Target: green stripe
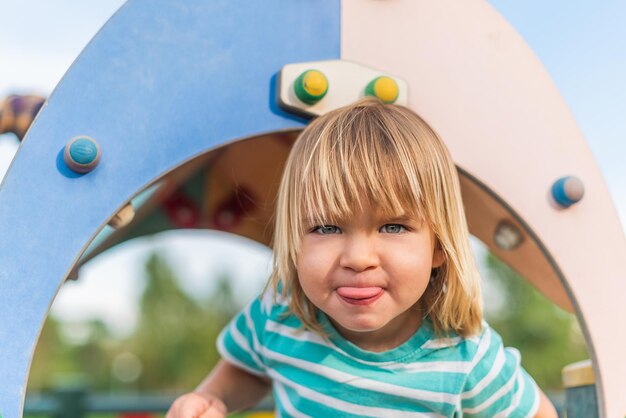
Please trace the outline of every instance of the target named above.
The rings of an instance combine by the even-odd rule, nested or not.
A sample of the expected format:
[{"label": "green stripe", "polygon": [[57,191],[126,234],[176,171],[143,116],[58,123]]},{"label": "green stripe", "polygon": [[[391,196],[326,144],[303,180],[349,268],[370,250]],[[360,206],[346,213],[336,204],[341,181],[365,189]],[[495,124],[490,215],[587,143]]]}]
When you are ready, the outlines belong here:
[{"label": "green stripe", "polygon": [[[267,350],[257,354],[265,366],[292,382],[330,397],[350,404],[412,412],[434,412],[447,416],[453,416],[457,404],[461,402],[460,393],[474,389],[491,370],[499,350],[503,350],[501,338],[494,330],[488,339],[479,343],[488,345],[487,353],[467,376],[467,368],[456,371],[421,371],[411,372],[386,368],[384,363],[365,364],[352,356],[360,356],[359,352],[345,354],[328,345],[316,342],[304,341],[266,329],[268,319],[294,330],[301,330],[302,322],[293,315],[288,315],[288,307],[283,305],[272,305],[268,312],[264,312],[261,299],[256,299],[246,308],[251,320],[252,330],[243,313],[233,319],[233,324],[252,348],[255,333],[259,343]],[[477,395],[462,402],[463,408],[473,408],[485,402],[520,370],[526,383],[518,408],[514,413],[523,416],[529,412],[534,402],[534,382],[520,367],[514,354],[504,350],[505,363],[498,376]],[[463,340],[455,346],[438,349],[424,349],[422,345],[423,340],[415,339],[415,356],[409,355],[392,364],[415,362],[424,365],[430,362],[466,362],[468,368],[479,348],[478,340]],[[347,413],[332,408],[324,402],[318,403],[301,397],[292,389],[285,387],[286,393],[294,407],[301,412],[310,416],[335,417],[356,417],[354,410]],[[227,352],[251,369],[263,373],[250,354],[236,343],[227,327],[220,336]],[[490,416],[507,408],[518,389],[516,385],[491,405],[476,415]],[[382,393],[379,383],[394,385],[400,388],[426,391],[428,399],[417,399],[415,394]],[[340,372],[349,375],[333,377],[338,380],[346,380],[343,384],[319,374],[325,372],[318,365],[324,366],[333,372]],[[371,389],[357,388],[348,382],[363,382],[367,379],[373,383]],[[289,414],[275,391],[277,406],[282,413]],[[453,395],[454,403],[442,402],[443,395]],[[293,366],[287,363],[292,359],[301,360],[306,363]],[[386,356],[369,356],[379,362]],[[272,352],[287,357],[274,359]],[[436,336],[425,334],[432,341]]]},{"label": "green stripe", "polygon": [[[414,398],[412,399],[402,396],[379,392],[374,389],[370,390],[355,387],[348,384],[341,384],[335,381],[306,370],[299,369],[289,366],[272,367],[277,372],[289,380],[300,385],[343,401],[357,404],[369,407],[377,407],[393,405],[393,409],[408,411],[418,411],[423,412],[446,409],[454,410],[454,405],[432,400]],[[329,388],[337,388],[330,393]]]},{"label": "green stripe", "polygon": [[479,415],[485,417],[485,416],[490,417],[495,416],[497,413],[507,409],[511,405],[513,398],[513,394],[515,393],[515,389],[513,386],[510,390],[499,399],[487,408],[482,411]]},{"label": "green stripe", "polygon": [[[480,361],[469,374],[467,378],[467,384],[464,390],[466,391],[470,391],[482,381],[491,370],[496,359],[496,357],[501,346],[501,341],[499,335],[491,329],[490,335],[490,339],[488,342],[489,346],[488,350]],[[487,342],[482,341],[482,345]]]},{"label": "green stripe", "polygon": [[[345,418],[362,418],[362,415],[351,414],[331,407],[327,405],[312,401],[299,395],[296,391],[287,386],[283,385],[285,391],[291,403],[295,409],[303,413],[312,417]],[[287,411],[287,409],[282,409],[282,411]],[[291,415],[284,415],[287,417]]]},{"label": "green stripe", "polygon": [[488,400],[490,397],[508,383],[518,369],[517,360],[513,355],[505,351],[505,363],[497,376],[477,395],[469,399],[465,399],[463,402],[463,406],[467,408],[472,408],[477,406]]},{"label": "green stripe", "polygon": [[[257,365],[250,353],[238,345],[234,340],[230,332],[226,331],[220,336],[223,345],[226,351],[233,357],[238,360],[246,366],[261,373],[264,373],[264,370]],[[226,357],[223,353],[221,354]]]},{"label": "green stripe", "polygon": [[[299,341],[274,333],[268,332],[265,343],[268,349],[292,358],[304,360],[310,362],[312,368],[316,363],[351,375],[414,389],[433,391],[439,391],[447,393],[459,393],[465,380],[465,374],[454,372],[419,372],[405,373],[364,364],[324,346],[313,343]],[[273,361],[268,359],[268,364]],[[445,383],[445,387],[440,386]]]},{"label": "green stripe", "polygon": [[521,372],[523,376],[525,385],[524,386],[524,391],[518,407],[515,412],[514,416],[525,417],[529,414],[534,404],[536,396],[535,389],[535,383],[533,379],[528,374],[523,368],[520,372]]}]

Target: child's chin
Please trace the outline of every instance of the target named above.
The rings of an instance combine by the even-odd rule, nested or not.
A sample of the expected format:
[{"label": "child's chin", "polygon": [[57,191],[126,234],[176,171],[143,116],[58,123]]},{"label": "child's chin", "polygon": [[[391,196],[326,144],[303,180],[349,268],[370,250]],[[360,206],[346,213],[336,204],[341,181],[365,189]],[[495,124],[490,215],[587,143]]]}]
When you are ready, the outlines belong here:
[{"label": "child's chin", "polygon": [[362,332],[364,333],[369,332],[373,332],[379,330],[383,325],[378,320],[366,319],[367,318],[359,319],[353,319],[347,322],[340,324],[345,328],[353,332]]}]

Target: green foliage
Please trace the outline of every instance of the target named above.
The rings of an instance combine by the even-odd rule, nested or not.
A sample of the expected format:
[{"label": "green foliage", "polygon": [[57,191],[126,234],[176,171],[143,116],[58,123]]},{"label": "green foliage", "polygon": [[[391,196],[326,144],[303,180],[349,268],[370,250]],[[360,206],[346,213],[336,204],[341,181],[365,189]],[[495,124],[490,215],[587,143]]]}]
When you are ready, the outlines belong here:
[{"label": "green foliage", "polygon": [[[78,342],[69,340],[64,329],[67,325],[50,316],[42,331],[30,374],[29,391],[37,391],[87,379],[91,389],[95,391],[151,391],[160,390],[179,393],[194,388],[214,366],[218,359],[215,341],[222,328],[239,309],[229,277],[225,274],[218,278],[214,294],[207,298],[192,298],[180,288],[179,281],[163,256],[153,253],[146,262],[146,284],[139,304],[140,314],[136,330],[129,338],[115,339],[101,321],[93,321],[81,325],[88,330]],[[544,389],[559,389],[561,385],[561,370],[563,366],[588,357],[583,339],[574,316],[564,312],[549,301],[496,257],[490,255],[486,261],[489,271],[487,284],[497,288],[500,301],[486,300],[487,305],[501,305],[499,309],[488,313],[487,320],[502,336],[506,345],[516,347],[521,351],[524,366]],[[121,380],[111,365],[125,353],[139,359],[140,371],[136,379]]]},{"label": "green foliage", "polygon": [[[496,287],[501,298],[498,305],[502,307],[494,312],[487,311],[486,317],[488,323],[502,335],[505,345],[514,347],[520,350],[524,367],[543,389],[554,390],[561,389],[561,370],[565,365],[588,358],[585,344],[575,316],[564,311],[547,299],[518,274],[491,253],[486,259],[489,272],[487,279],[491,285]],[[486,304],[497,302],[486,300]]]},{"label": "green foliage", "polygon": [[171,269],[162,257],[153,254],[146,263],[148,282],[140,302],[141,314],[137,330],[128,342],[129,350],[137,355],[143,363],[143,372],[138,383],[138,388],[143,390],[156,388],[180,391],[195,387],[216,363],[219,357],[214,345],[218,334],[230,318],[233,310],[239,309],[234,300],[229,278],[225,275],[219,279],[215,294],[205,302],[197,303],[181,290]]},{"label": "green foliage", "polygon": [[[43,329],[35,354],[28,387],[29,391],[39,391],[69,384],[87,384],[93,391],[164,391],[177,393],[193,389],[215,365],[219,358],[215,345],[217,335],[232,316],[240,307],[235,300],[229,275],[218,277],[214,293],[210,297],[198,300],[187,295],[179,286],[179,281],[163,256],[153,253],[146,262],[146,283],[139,305],[140,312],[136,330],[127,338],[114,338],[103,322],[95,321],[76,325],[83,327],[83,338],[76,342],[68,338],[64,329],[72,326],[49,316]],[[136,364],[130,364],[138,369],[137,379],[120,379],[113,364],[122,357],[130,355]],[[122,369],[127,368],[127,363],[120,363]]]},{"label": "green foliage", "polygon": [[72,344],[67,342],[67,337],[63,336],[62,328],[64,325],[53,317],[49,317],[42,331],[34,357],[29,378],[29,390],[43,390],[62,385],[86,384],[85,376],[89,376],[89,384],[95,383],[99,386],[106,385],[108,378],[107,364],[110,356],[107,349],[111,340],[110,334],[104,323],[95,319],[79,326],[82,330],[84,340],[79,344]]}]

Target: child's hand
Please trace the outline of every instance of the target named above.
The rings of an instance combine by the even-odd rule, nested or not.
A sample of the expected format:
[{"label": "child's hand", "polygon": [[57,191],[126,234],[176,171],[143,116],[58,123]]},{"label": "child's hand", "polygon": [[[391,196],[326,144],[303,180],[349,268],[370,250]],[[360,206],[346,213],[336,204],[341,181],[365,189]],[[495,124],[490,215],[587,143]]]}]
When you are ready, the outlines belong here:
[{"label": "child's hand", "polygon": [[218,398],[208,394],[201,394],[197,392],[191,392],[176,399],[170,408],[165,418],[222,418],[226,417],[227,409],[224,403]]}]

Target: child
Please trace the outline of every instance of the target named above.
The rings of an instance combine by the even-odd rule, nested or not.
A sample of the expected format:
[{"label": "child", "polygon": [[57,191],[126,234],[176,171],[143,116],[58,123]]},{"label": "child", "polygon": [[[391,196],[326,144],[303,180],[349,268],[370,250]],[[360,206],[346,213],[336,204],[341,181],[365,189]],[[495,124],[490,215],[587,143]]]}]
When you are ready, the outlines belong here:
[{"label": "child", "polygon": [[223,417],[229,412],[252,406],[273,389],[278,417],[319,417],[528,416],[557,417],[553,406],[520,365],[519,351],[503,348],[500,337],[483,321],[479,277],[472,257],[456,169],[442,141],[422,119],[405,107],[383,104],[371,98],[316,118],[299,136],[287,161],[278,195],[274,241],[274,267],[268,288],[227,326],[217,341],[223,359],[194,392],[176,399],[166,418]]}]

